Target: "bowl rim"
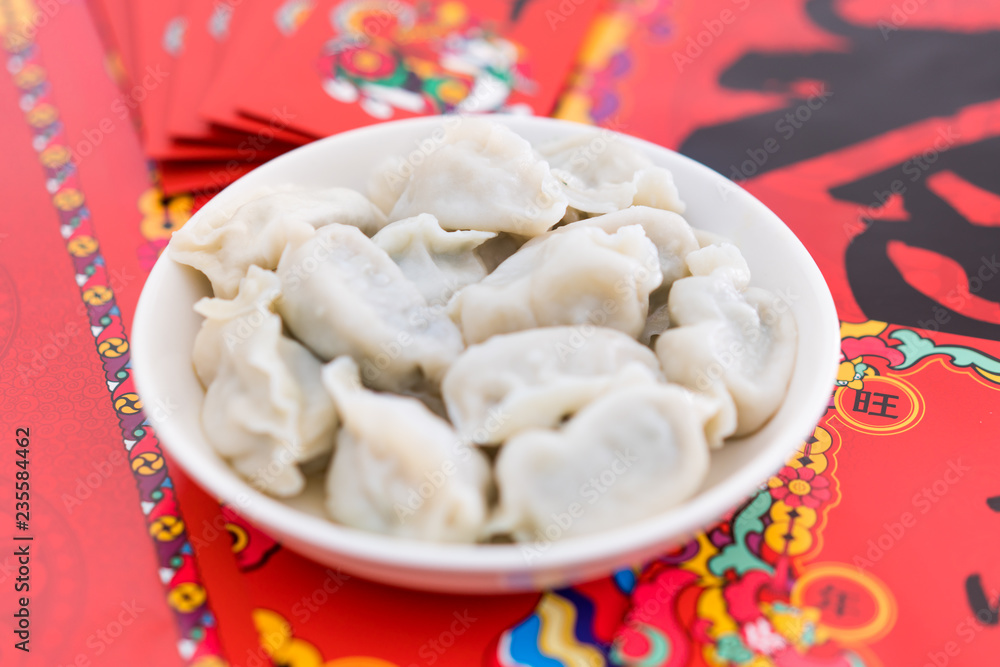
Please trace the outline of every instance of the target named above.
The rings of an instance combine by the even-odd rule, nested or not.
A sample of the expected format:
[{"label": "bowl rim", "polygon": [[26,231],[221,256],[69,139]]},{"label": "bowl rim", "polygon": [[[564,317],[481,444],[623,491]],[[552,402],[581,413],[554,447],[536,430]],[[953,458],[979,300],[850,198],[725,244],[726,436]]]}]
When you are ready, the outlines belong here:
[{"label": "bowl rim", "polygon": [[[252,522],[322,550],[379,565],[429,572],[449,571],[466,574],[529,574],[536,571],[573,568],[617,558],[624,554],[680,544],[746,500],[783,465],[794,450],[789,443],[770,444],[723,482],[660,514],[605,531],[549,541],[533,561],[525,560],[524,548],[536,548],[536,542],[495,545],[434,543],[373,533],[341,525],[307,513],[255,490],[250,484],[235,476],[215,476],[204,462],[214,456],[182,444],[176,423],[146,414],[164,450],[201,487]],[[609,130],[558,119],[533,116],[489,116],[515,130],[522,124],[556,127],[575,126],[582,132],[610,132],[648,153],[667,152],[701,179],[717,180],[718,185],[736,193],[761,218],[773,221],[773,233],[786,236],[794,252],[793,262],[799,266],[821,302],[816,304],[827,340],[816,341],[816,348],[830,360],[826,374],[809,382],[807,403],[816,405],[816,410],[794,413],[784,430],[801,430],[804,440],[822,417],[835,382],[840,353],[839,321],[830,290],[814,259],[788,226],[771,210],[743,188],[707,166],[667,148],[639,138]],[[195,271],[177,263],[164,251],[148,276],[135,311],[131,333],[133,372],[139,396],[156,395],[153,379],[145,371],[147,354],[154,354],[151,314],[159,291],[168,288],[170,268]],[[432,130],[453,116],[424,116],[380,123],[328,136],[277,157],[227,186],[194,215],[192,220],[226,203],[224,197],[249,179],[255,180],[289,162],[307,160],[346,139],[380,134],[386,126],[410,126]]]}]

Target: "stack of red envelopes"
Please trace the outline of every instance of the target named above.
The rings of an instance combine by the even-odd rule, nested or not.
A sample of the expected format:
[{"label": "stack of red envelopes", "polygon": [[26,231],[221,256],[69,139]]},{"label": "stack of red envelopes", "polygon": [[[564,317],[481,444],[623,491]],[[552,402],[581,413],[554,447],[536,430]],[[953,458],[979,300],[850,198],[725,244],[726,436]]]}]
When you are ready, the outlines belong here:
[{"label": "stack of red envelopes", "polygon": [[469,111],[549,114],[599,3],[574,4],[557,0],[434,0],[416,3],[405,0],[169,0],[155,3],[129,3],[124,0],[97,1],[118,52],[122,94],[115,107],[125,117],[127,108],[137,111],[146,155],[157,162],[165,193],[219,189],[271,158],[323,136],[385,120],[419,115]]}]

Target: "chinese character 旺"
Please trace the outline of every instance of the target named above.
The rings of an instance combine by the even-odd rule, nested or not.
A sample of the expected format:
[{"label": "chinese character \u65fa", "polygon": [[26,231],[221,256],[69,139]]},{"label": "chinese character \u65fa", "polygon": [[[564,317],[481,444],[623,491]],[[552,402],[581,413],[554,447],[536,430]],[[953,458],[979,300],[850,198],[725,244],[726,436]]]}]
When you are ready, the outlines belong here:
[{"label": "chinese character \u65fa", "polygon": [[[900,398],[898,395],[887,394],[879,392],[874,393],[862,390],[857,390],[853,407],[853,411],[875,416],[886,417],[890,419],[898,419],[898,415],[889,413],[890,409],[897,407],[896,403],[890,401]],[[873,394],[877,399],[872,401]],[[876,407],[878,411],[873,411]]]},{"label": "chinese character \u65fa", "polygon": [[898,419],[898,415],[890,414],[889,415],[888,410],[896,407],[896,403],[891,403],[889,399],[898,399],[900,396],[876,392],[874,395],[879,398],[873,403],[873,407],[879,408],[879,412],[873,412],[869,411],[868,414],[876,416],[887,417],[891,419]]},{"label": "chinese character \u65fa", "polygon": [[855,596],[837,588],[833,584],[829,584],[820,590],[820,596],[819,607],[825,610],[828,609],[839,617],[844,617],[854,613],[853,604]]},{"label": "chinese character \u65fa", "polygon": [[871,392],[857,389],[853,409],[854,412],[868,413],[869,403],[871,399]]}]

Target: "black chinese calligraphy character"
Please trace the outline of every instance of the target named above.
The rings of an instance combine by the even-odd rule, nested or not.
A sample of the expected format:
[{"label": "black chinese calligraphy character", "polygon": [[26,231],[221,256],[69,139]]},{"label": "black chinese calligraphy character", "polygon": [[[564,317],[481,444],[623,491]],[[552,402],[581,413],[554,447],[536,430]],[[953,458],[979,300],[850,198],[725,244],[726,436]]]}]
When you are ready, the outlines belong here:
[{"label": "black chinese calligraphy character", "polygon": [[[807,121],[796,115],[808,100],[796,94],[781,108],[696,130],[681,144],[681,151],[728,175],[752,176],[797,163],[931,118],[952,116],[966,106],[1000,98],[1000,30],[956,31],[892,24],[867,27],[850,23],[838,14],[834,0],[808,0],[804,6],[813,23],[846,39],[847,49],[804,52],[749,52],[720,75],[720,84],[731,89],[790,94],[801,81],[821,81],[831,97],[820,106],[808,105]],[[1000,339],[1000,324],[971,317],[956,303],[944,303],[916,289],[889,256],[888,247],[894,241],[939,254],[960,264],[976,297],[1000,304],[1000,279],[976,282],[985,262],[990,275],[997,272],[995,254],[1000,247],[1000,228],[971,222],[926,186],[927,179],[938,171],[950,170],[974,186],[1000,195],[1000,140],[990,139],[959,147],[956,136],[947,136],[936,146],[935,159],[907,172],[907,162],[830,190],[835,197],[867,207],[885,202],[874,194],[890,192],[894,181],[905,187],[904,204],[909,220],[859,219],[863,231],[851,241],[845,259],[849,284],[859,308],[871,319],[983,338]],[[778,141],[779,150],[768,153],[766,161],[756,160],[751,174],[736,165],[745,165],[748,151],[769,141]]]},{"label": "black chinese calligraphy character", "polygon": [[[979,574],[973,574],[966,578],[965,585],[967,600],[978,621],[984,625],[998,625],[1000,621],[1000,597],[996,602],[991,604],[985,591]],[[986,499],[987,506],[993,511],[1000,513],[1000,495]]]},{"label": "black chinese calligraphy character", "polygon": [[904,325],[1000,340],[1000,325],[976,319],[955,310],[960,304],[947,299],[940,302],[913,287],[889,256],[889,245],[894,242],[929,251],[951,259],[961,267],[977,297],[1000,303],[1000,267],[997,263],[1000,252],[1000,227],[974,224],[928,186],[928,180],[934,173],[949,171],[978,188],[1000,194],[1000,138],[992,138],[941,152],[916,179],[907,175],[907,161],[831,190],[833,197],[871,207],[874,194],[892,191],[894,182],[903,184],[903,201],[909,220],[884,219],[864,220],[865,230],[851,241],[845,256],[848,279],[854,298],[867,317]]},{"label": "black chinese calligraphy character", "polygon": [[798,81],[824,81],[824,88],[833,95],[804,122],[794,117],[807,99],[793,99],[785,107],[694,131],[681,145],[680,151],[728,175],[731,167],[747,160],[746,148],[761,146],[770,138],[779,141],[780,149],[759,166],[759,173],[802,161],[928,118],[952,115],[967,105],[1000,98],[1000,31],[962,32],[902,26],[886,34],[884,27],[851,25],[837,14],[834,0],[810,0],[804,5],[809,16],[818,26],[847,39],[847,49],[806,52],[751,52],[742,57],[720,76],[720,84],[728,88],[772,93],[789,92]]}]

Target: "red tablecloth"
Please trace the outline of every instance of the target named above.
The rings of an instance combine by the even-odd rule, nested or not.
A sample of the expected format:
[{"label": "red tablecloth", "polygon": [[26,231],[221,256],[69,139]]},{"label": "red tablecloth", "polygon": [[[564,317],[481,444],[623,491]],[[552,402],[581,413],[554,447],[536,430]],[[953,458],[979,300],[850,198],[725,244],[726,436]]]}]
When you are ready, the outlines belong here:
[{"label": "red tablecloth", "polygon": [[[28,635],[0,632],[0,662],[5,665],[275,665],[328,667],[662,665],[898,666],[996,665],[1000,595],[1000,459],[995,440],[1000,425],[1000,263],[1000,5],[989,3],[802,0],[610,1],[599,11],[555,114],[628,132],[680,150],[740,182],[784,219],[812,252],[832,287],[843,322],[843,364],[826,416],[786,466],[719,524],[657,560],[588,584],[537,594],[496,597],[443,596],[389,588],[328,570],[282,547],[201,492],[165,459],[143,413],[165,406],[142,406],[130,379],[127,331],[143,279],[172,231],[184,223],[196,201],[190,196],[163,197],[143,152],[113,66],[84,2],[0,0],[5,70],[0,80],[0,202],[0,351],[5,445],[0,458],[0,612],[16,631],[22,582],[30,584]],[[31,517],[15,517],[15,474],[30,472]],[[13,28],[26,16],[45,16],[27,38]],[[28,463],[15,452],[19,428],[29,430]],[[30,577],[21,582],[19,556],[30,561]]]}]

